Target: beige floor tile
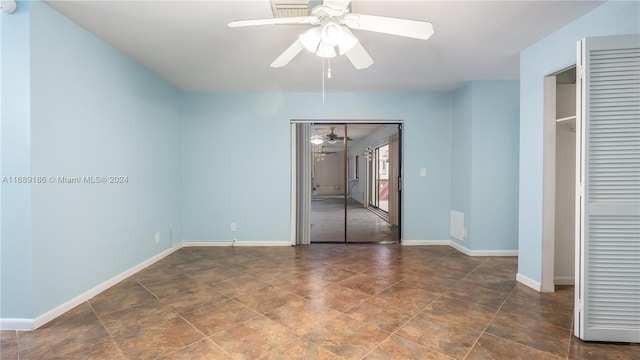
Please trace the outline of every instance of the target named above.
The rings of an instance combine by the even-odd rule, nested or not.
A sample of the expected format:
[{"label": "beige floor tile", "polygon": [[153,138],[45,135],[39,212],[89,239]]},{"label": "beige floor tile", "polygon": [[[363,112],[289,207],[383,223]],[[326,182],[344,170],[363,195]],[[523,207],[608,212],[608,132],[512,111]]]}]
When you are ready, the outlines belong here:
[{"label": "beige floor tile", "polygon": [[499,360],[503,359],[518,360],[558,360],[561,359],[551,354],[504,339],[486,333],[482,335],[465,360]]},{"label": "beige floor tile", "polygon": [[471,303],[454,299],[440,298],[427,307],[398,331],[399,335],[451,357],[462,358],[471,348],[493,316],[496,311]]},{"label": "beige floor tile", "polygon": [[300,298],[266,313],[265,316],[283,325],[296,334],[301,336],[314,328],[317,324],[331,320],[337,317],[340,313],[325,306],[310,301],[306,299]]},{"label": "beige floor tile", "polygon": [[276,354],[272,357],[274,360],[278,359],[297,360],[339,360],[343,358],[318,345],[304,339],[298,339],[287,346],[287,349],[281,354]]},{"label": "beige floor tile", "polygon": [[202,286],[195,289],[165,297],[159,300],[159,303],[170,307],[180,314],[186,314],[217,303],[229,299],[229,298],[218,291],[208,286]]},{"label": "beige floor tile", "polygon": [[226,300],[204,308],[202,308],[194,312],[184,315],[184,318],[199,330],[208,336],[225,330],[246,321],[259,316],[259,314],[251,309],[235,300]]},{"label": "beige floor tile", "polygon": [[232,358],[229,354],[225,353],[220,347],[208,339],[203,339],[172,352],[157,359],[160,360],[209,360],[213,359],[218,360],[231,360]]},{"label": "beige floor tile", "polygon": [[78,358],[99,358],[107,356],[117,359],[123,357],[114,342],[100,322],[88,303],[84,303],[35,331],[18,332],[17,342],[19,351],[20,359],[55,359]]},{"label": "beige floor tile", "polygon": [[237,300],[248,307],[262,314],[264,313],[285,305],[292,301],[300,299],[301,297],[280,288],[271,286],[268,286],[247,294],[239,296]]},{"label": "beige floor tile", "polygon": [[184,276],[173,280],[166,280],[158,282],[152,283],[144,287],[158,298],[161,298],[200,288],[203,285],[198,281],[188,276]]},{"label": "beige floor tile", "polygon": [[18,360],[18,355],[17,332],[12,330],[0,330],[0,360]]},{"label": "beige floor tile", "polygon": [[402,326],[406,322],[414,316],[412,314],[402,313],[397,311],[391,306],[390,302],[378,297],[370,297],[360,304],[352,308],[346,312],[347,315],[355,319],[375,325],[384,330],[390,332],[394,332]]},{"label": "beige floor tile", "polygon": [[100,316],[114,312],[124,310],[131,307],[147,303],[153,303],[157,301],[156,297],[135,280],[128,279],[110,288],[89,300],[89,302],[95,311]]},{"label": "beige floor tile", "polygon": [[415,315],[442,294],[423,289],[406,285],[400,282],[374,296],[380,298],[388,302],[390,308],[401,313],[411,315],[411,316]]},{"label": "beige floor tile", "polygon": [[513,309],[503,307],[496,315],[486,330],[487,333],[509,340],[561,357],[567,357],[571,334],[571,330],[553,326],[550,322],[538,319],[538,320],[526,315],[518,313],[519,309],[515,309],[516,312],[511,312]]},{"label": "beige floor tile", "polygon": [[341,312],[345,312],[359,304],[371,296],[358,290],[351,289],[340,284],[333,284],[312,293],[305,297],[312,302]]},{"label": "beige floor tile", "polygon": [[475,270],[466,277],[465,280],[486,288],[505,293],[508,293],[512,291],[516,285],[515,273],[491,275],[489,275],[477,270]]},{"label": "beige floor tile", "polygon": [[499,309],[507,298],[508,294],[477,285],[472,282],[466,280],[462,280],[445,293],[444,296],[473,303],[497,310]]},{"label": "beige floor tile", "polygon": [[453,359],[445,355],[420,345],[398,335],[393,335],[388,338],[375,349],[368,354],[364,359],[367,360],[394,360],[398,359],[409,360],[453,360]]},{"label": "beige floor tile", "polygon": [[374,295],[379,293],[392,286],[396,281],[364,274],[358,274],[344,280],[339,283],[341,285],[352,289],[357,290],[370,295]]},{"label": "beige floor tile", "polygon": [[237,297],[241,295],[246,294],[265,287],[270,285],[249,275],[239,275],[227,279],[210,285],[225,295],[231,297]]},{"label": "beige floor tile", "polygon": [[284,354],[298,337],[282,325],[274,321],[263,316],[257,317],[211,336],[211,339],[234,358],[241,359],[259,359],[272,357]]},{"label": "beige floor tile", "polygon": [[341,314],[334,318],[319,323],[303,336],[305,338],[327,349],[333,353],[347,359],[360,359],[376,347],[380,343],[391,334],[377,327]]},{"label": "beige floor tile", "polygon": [[356,272],[351,271],[333,266],[327,266],[310,272],[309,274],[320,279],[325,281],[329,283],[334,283],[342,281],[357,274]]},{"label": "beige floor tile", "polygon": [[127,358],[132,359],[154,359],[158,357],[172,352],[203,339],[204,336],[181,318],[173,318],[168,320],[143,324],[138,324],[123,328],[112,334],[113,337],[118,346]]},{"label": "beige floor tile", "polygon": [[276,284],[276,286],[282,289],[290,292],[302,297],[308,296],[310,294],[315,291],[319,291],[323,288],[332,284],[318,275],[313,275],[310,273],[306,274],[300,275],[290,279],[290,280]]}]

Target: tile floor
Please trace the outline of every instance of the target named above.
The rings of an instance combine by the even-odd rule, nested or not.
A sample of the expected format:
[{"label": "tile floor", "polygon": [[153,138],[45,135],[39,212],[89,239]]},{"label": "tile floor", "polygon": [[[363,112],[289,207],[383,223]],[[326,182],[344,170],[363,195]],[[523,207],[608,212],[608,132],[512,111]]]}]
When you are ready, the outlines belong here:
[{"label": "tile floor", "polygon": [[[347,204],[347,241],[353,243],[382,243],[389,244],[398,242],[399,236],[397,227],[391,225],[386,221],[366,208],[354,199],[348,199]],[[318,198],[311,201],[311,213],[310,218],[311,224],[310,237],[311,243],[344,243],[345,221],[345,212],[344,210],[345,202],[344,198]]]},{"label": "tile floor", "polygon": [[515,283],[517,258],[468,257],[447,246],[426,246],[317,244],[306,247],[288,247],[184,248],[109,289],[35,331],[30,332],[0,331],[0,359],[421,359],[640,359],[640,345],[585,343],[571,336],[573,287],[560,287],[557,292],[541,294]]}]

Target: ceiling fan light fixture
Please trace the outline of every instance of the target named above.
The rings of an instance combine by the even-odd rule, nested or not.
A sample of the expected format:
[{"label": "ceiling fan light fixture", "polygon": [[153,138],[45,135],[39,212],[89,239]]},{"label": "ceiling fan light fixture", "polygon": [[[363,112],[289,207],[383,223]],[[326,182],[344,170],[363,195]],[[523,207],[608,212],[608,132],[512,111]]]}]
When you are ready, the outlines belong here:
[{"label": "ceiling fan light fixture", "polygon": [[321,27],[321,38],[324,43],[331,46],[337,46],[341,42],[344,35],[344,31],[342,27],[334,21],[329,21]]},{"label": "ceiling fan light fixture", "polygon": [[332,145],[337,143],[337,140],[335,139],[329,139],[327,142],[327,143]]},{"label": "ceiling fan light fixture", "polygon": [[321,41],[321,32],[320,28],[314,27],[299,36],[299,40],[303,45],[305,49],[312,53],[316,53],[316,52]]},{"label": "ceiling fan light fixture", "polygon": [[344,54],[352,49],[358,42],[358,40],[347,28],[343,26],[344,34],[342,38],[342,39],[338,45],[340,55],[344,55]]},{"label": "ceiling fan light fixture", "polygon": [[313,135],[310,140],[312,144],[317,145],[319,145],[323,143],[323,140],[321,136],[319,135]]},{"label": "ceiling fan light fixture", "polygon": [[328,58],[335,57],[337,54],[335,50],[334,46],[328,45],[321,41],[317,51],[316,54],[317,55],[324,58]]}]

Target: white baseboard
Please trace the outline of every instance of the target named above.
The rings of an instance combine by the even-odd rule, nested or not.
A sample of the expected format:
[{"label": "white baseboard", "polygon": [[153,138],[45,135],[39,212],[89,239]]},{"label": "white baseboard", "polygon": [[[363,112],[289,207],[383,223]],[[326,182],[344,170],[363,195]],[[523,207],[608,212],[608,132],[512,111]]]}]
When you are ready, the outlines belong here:
[{"label": "white baseboard", "polygon": [[449,242],[450,244],[448,245],[468,256],[472,256],[471,254],[471,250],[470,250],[464,246],[456,242],[457,241],[450,240]]},{"label": "white baseboard", "polygon": [[471,250],[465,247],[454,241],[450,240],[402,240],[402,245],[413,246],[417,246],[424,245],[422,246],[435,245],[445,245],[450,246],[468,256],[518,256],[518,250]]},{"label": "white baseboard", "polygon": [[236,241],[235,243],[231,241],[185,241],[181,243],[183,247],[205,247],[226,246],[230,246],[245,247],[250,246],[254,247],[263,246],[291,246],[291,241],[287,240],[281,241]]},{"label": "white baseboard", "polygon": [[574,276],[558,276],[554,277],[554,284],[557,285],[573,285],[575,284],[575,280]]},{"label": "white baseboard", "polygon": [[539,292],[541,292],[541,283],[534,280],[526,276],[519,273],[517,273],[516,278],[517,281]]},{"label": "white baseboard", "polygon": [[5,318],[0,318],[0,330],[11,330],[28,331],[34,329],[34,319],[27,319]]},{"label": "white baseboard", "polygon": [[440,245],[445,245],[449,246],[451,241],[447,240],[402,240],[401,243],[402,245],[411,246],[421,246]]},{"label": "white baseboard", "polygon": [[83,293],[68,301],[45,313],[36,317],[30,330],[36,329],[77,306],[90,299],[125,279],[158,261],[176,251],[182,247],[182,244],[177,244],[172,248],[170,248],[154,256],[106,281]]}]

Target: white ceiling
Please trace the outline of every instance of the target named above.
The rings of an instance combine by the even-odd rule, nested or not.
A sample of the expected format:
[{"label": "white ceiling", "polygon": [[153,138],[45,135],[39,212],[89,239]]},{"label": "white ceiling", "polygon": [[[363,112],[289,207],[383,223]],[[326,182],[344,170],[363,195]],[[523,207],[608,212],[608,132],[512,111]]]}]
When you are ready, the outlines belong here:
[{"label": "white ceiling", "polygon": [[[157,1],[149,0],[127,1],[58,1],[48,0],[47,4],[157,73],[169,82],[184,90],[222,92],[258,91],[313,92],[322,90],[322,61],[305,50],[284,68],[272,69],[270,63],[307,29],[309,25],[278,25],[242,28],[230,28],[226,25],[233,20],[273,17],[270,0],[202,1]],[[326,92],[390,92],[450,90],[469,80],[498,79],[518,79],[520,51],[599,5],[604,1],[383,1],[352,0],[352,12],[357,13],[431,21],[436,33],[428,40],[416,40],[391,35],[353,30],[355,34],[374,60],[374,64],[369,69],[357,70],[343,57],[331,59],[332,77],[325,82]]]}]

